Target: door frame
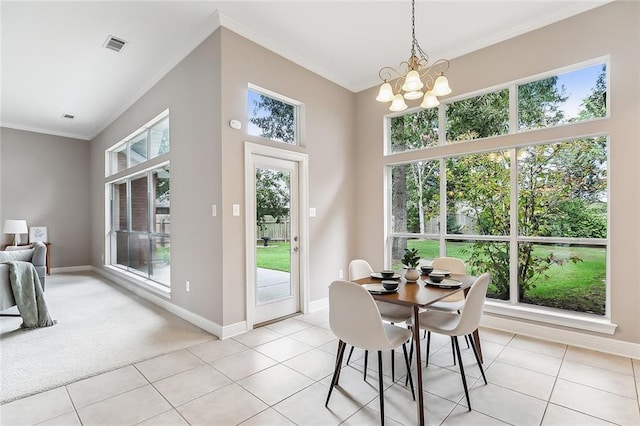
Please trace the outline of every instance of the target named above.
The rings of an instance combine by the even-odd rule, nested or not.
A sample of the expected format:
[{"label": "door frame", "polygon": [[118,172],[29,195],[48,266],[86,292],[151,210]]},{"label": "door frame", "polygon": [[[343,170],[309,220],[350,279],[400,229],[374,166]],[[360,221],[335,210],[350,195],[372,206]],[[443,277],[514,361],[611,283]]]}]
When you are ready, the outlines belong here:
[{"label": "door frame", "polygon": [[249,188],[249,183],[255,181],[255,174],[252,164],[252,155],[258,155],[296,162],[298,163],[299,241],[299,305],[302,313],[308,313],[309,307],[309,237],[308,162],[308,155],[306,154],[245,141],[245,204],[246,208],[245,227],[245,253],[246,299],[246,331],[252,330],[254,326],[254,321],[256,273],[255,237],[256,233],[255,200],[255,188]]}]

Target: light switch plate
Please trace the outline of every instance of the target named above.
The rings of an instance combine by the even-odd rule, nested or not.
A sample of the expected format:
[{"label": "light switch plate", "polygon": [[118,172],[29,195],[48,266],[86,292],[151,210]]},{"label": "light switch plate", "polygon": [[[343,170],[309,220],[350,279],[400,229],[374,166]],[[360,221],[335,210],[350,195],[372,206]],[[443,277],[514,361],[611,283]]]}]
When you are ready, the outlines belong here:
[{"label": "light switch plate", "polygon": [[316,208],[312,207],[310,207],[309,210],[309,217],[316,217]]},{"label": "light switch plate", "polygon": [[233,204],[232,207],[232,212],[233,216],[240,216],[240,205],[238,204]]},{"label": "light switch plate", "polygon": [[213,217],[217,216],[217,206],[216,204],[212,204],[212,215]]}]

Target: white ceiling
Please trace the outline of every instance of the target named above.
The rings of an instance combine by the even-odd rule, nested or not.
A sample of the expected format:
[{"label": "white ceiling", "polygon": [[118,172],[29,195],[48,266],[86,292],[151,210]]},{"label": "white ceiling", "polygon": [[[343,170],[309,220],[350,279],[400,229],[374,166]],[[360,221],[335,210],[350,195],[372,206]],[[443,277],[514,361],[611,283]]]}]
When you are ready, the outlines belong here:
[{"label": "white ceiling", "polygon": [[[85,139],[93,138],[124,111],[221,24],[226,27],[354,92],[378,85],[378,69],[387,65],[395,66],[408,58],[410,51],[410,2],[406,0],[376,1],[235,1],[127,2],[95,1],[53,2],[1,1],[1,97],[0,122],[1,126]],[[418,0],[416,4],[416,38],[432,59],[450,59],[599,6],[612,0],[463,1],[453,0],[428,1]],[[109,34],[129,42],[119,54],[102,47]],[[61,118],[63,114],[76,115],[74,120]]]}]

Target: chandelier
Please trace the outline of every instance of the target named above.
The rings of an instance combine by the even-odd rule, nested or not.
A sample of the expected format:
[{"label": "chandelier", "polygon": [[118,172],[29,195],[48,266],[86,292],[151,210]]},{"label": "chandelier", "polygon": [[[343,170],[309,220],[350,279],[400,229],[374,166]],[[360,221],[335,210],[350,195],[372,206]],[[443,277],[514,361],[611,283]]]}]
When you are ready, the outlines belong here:
[{"label": "chandelier", "polygon": [[[449,67],[449,61],[445,59],[440,59],[429,65],[429,57],[422,49],[415,37],[415,0],[412,0],[412,16],[411,20],[412,34],[411,56],[408,60],[401,63],[398,70],[392,67],[384,67],[380,69],[379,76],[383,83],[380,87],[376,100],[380,102],[391,102],[390,111],[398,112],[407,109],[406,100],[423,99],[420,105],[423,108],[432,108],[440,105],[437,97],[447,95],[452,92],[444,73]],[[397,78],[393,88],[389,81],[393,78]]]}]

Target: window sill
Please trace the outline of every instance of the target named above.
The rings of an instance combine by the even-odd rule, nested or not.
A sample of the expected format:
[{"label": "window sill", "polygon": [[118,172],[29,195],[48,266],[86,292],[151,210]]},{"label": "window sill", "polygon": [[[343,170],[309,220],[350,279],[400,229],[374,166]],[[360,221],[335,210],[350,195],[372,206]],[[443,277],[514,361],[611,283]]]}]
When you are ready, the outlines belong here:
[{"label": "window sill", "polygon": [[587,314],[562,312],[548,308],[517,305],[511,305],[504,303],[486,300],[484,311],[487,313],[548,324],[611,335],[615,333],[617,325],[612,323],[609,318],[592,316]]},{"label": "window sill", "polygon": [[123,281],[128,285],[132,285],[154,294],[154,295],[162,297],[166,299],[171,299],[171,291],[170,289],[155,282],[144,278],[114,266],[108,265],[103,265],[106,271]]}]

